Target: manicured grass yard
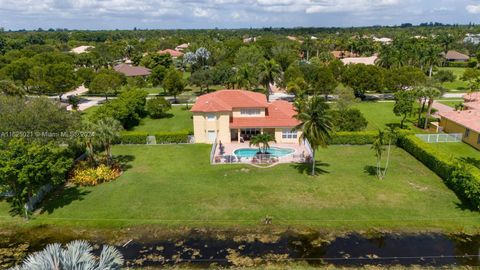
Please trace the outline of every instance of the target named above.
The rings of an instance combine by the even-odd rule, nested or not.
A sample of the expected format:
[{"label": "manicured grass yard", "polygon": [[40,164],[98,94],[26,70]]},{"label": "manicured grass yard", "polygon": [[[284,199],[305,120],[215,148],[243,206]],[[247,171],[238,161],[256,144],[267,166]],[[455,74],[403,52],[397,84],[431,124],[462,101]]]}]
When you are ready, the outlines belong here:
[{"label": "manicured grass yard", "polygon": [[480,151],[465,143],[461,142],[457,143],[443,143],[431,144],[431,146],[435,148],[439,151],[441,151],[454,158],[462,160],[468,160],[472,164],[480,167]]},{"label": "manicured grass yard", "polygon": [[142,119],[141,124],[133,129],[133,131],[149,132],[151,134],[158,132],[164,132],[187,131],[193,131],[193,125],[192,114],[190,111],[191,105],[188,110],[183,104],[178,106],[172,106],[172,108],[168,113],[167,111],[168,116],[164,118],[158,119],[153,119],[149,117]]},{"label": "manicured grass yard", "polygon": [[466,81],[462,81],[461,79],[465,70],[465,68],[458,68],[446,67],[442,67],[438,69],[441,70],[447,70],[452,71],[455,76],[456,76],[456,80],[453,82],[447,82],[443,84],[444,87],[450,90],[464,90],[468,89],[468,84]]},{"label": "manicured grass yard", "polygon": [[364,115],[368,122],[367,130],[374,130],[383,129],[389,124],[400,124],[401,117],[396,116],[393,112],[394,102],[361,102],[354,105],[354,107],[358,108]]},{"label": "manicured grass yard", "polygon": [[[89,188],[71,188],[45,205],[45,212],[36,216],[32,224],[46,224],[109,227],[146,224],[156,224],[172,226],[199,226],[203,227],[260,226],[265,215],[273,216],[273,225],[312,226],[323,229],[390,229],[405,230],[428,229],[462,230],[478,229],[480,222],[480,213],[462,209],[459,199],[442,183],[441,179],[401,149],[394,149],[387,179],[381,181],[368,173],[368,167],[376,163],[370,146],[333,146],[318,153],[321,173],[315,177],[308,176],[305,171],[310,169],[303,166],[286,164],[267,169],[260,169],[245,165],[219,165],[213,166],[209,164],[210,145],[171,145],[167,146],[114,146],[113,153],[131,161],[127,164],[131,167],[116,181]],[[3,217],[4,222],[12,219]],[[0,210],[5,211],[5,207],[0,206]]]}]

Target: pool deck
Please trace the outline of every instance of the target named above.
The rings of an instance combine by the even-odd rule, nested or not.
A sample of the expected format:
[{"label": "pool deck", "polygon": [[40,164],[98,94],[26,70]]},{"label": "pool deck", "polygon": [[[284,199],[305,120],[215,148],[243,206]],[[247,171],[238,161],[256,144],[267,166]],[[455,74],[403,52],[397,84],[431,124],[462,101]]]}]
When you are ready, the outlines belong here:
[{"label": "pool deck", "polygon": [[[232,160],[231,156],[235,156],[234,153],[236,150],[244,148],[258,148],[254,146],[250,147],[248,141],[244,143],[231,142],[227,143],[222,143],[223,149],[223,153],[219,152],[221,151],[220,145],[217,145],[214,156],[213,162],[214,164],[237,163],[255,163],[255,160],[251,158],[241,158],[239,159],[236,157]],[[272,162],[279,163],[292,163],[305,162],[305,159],[310,155],[305,145],[297,143],[285,144],[271,143],[269,147],[276,148],[285,148],[294,150],[294,152],[288,155],[281,157],[277,158]]]}]

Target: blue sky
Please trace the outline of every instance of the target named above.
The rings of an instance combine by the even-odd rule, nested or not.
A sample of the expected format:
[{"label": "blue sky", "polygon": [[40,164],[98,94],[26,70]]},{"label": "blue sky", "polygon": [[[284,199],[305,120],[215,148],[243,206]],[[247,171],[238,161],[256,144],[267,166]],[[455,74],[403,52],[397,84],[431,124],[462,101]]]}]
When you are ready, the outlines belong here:
[{"label": "blue sky", "polygon": [[416,24],[422,22],[436,21],[446,23],[480,23],[480,0],[0,0],[0,27],[7,29],[65,28],[74,29],[132,29],[133,27],[154,29],[189,28],[238,28],[253,27],[340,26],[391,25],[409,22]]}]

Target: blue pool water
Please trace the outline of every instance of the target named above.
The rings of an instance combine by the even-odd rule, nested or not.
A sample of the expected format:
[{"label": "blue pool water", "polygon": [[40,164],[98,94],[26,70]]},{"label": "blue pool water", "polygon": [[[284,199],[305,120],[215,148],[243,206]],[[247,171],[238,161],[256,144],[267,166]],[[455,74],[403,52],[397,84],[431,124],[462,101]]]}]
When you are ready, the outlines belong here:
[{"label": "blue pool water", "polygon": [[[243,149],[238,149],[234,151],[234,155],[238,157],[245,158],[251,158],[255,156],[259,150],[258,148],[241,148]],[[286,156],[295,152],[295,150],[294,149],[290,149],[271,147],[273,148],[269,148],[267,152],[273,157],[281,157]]]}]

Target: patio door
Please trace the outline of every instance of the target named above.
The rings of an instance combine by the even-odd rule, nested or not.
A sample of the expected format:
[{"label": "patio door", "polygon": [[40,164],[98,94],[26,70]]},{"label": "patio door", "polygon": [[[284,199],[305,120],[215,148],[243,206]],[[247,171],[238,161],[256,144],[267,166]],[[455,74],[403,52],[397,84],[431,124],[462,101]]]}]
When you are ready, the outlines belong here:
[{"label": "patio door", "polygon": [[214,130],[208,130],[208,141],[211,142],[215,142],[216,138],[216,131]]}]

